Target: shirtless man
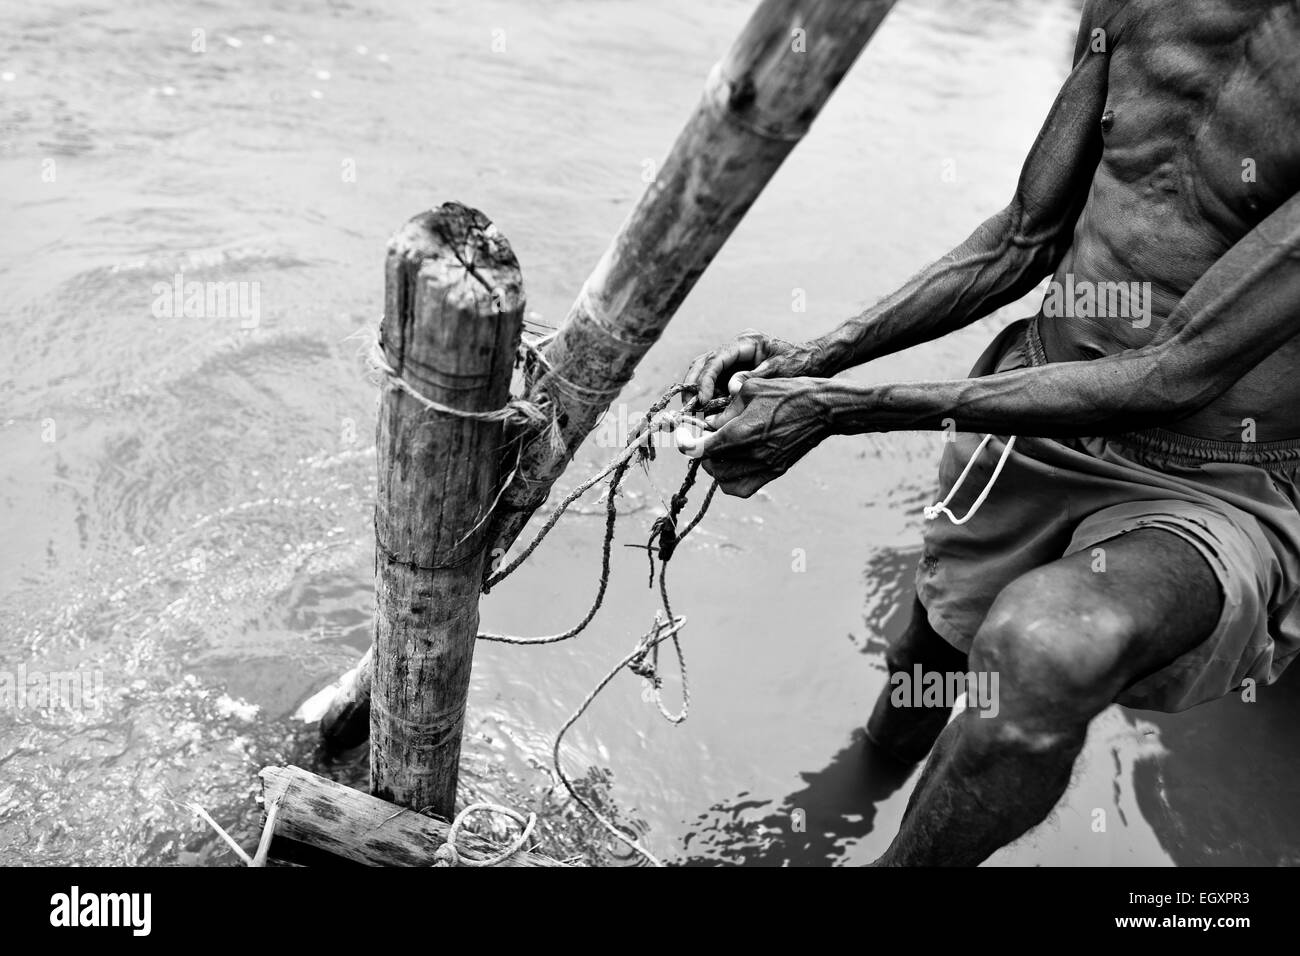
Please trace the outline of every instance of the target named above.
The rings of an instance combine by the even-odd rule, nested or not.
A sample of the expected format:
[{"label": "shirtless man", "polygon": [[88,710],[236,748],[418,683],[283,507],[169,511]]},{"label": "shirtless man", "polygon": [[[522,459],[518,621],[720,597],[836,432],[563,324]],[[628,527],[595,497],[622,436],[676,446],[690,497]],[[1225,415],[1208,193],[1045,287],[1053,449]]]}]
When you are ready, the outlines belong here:
[{"label": "shirtless man", "polygon": [[[697,360],[688,376],[705,402],[725,382],[733,399],[702,437],[678,439],[733,496],[751,496],[829,435],[943,427],[951,419],[959,433],[940,464],[940,489],[950,490],[972,456],[975,465],[949,504],[953,516],[963,517],[1004,457],[1004,467],[975,517],[960,526],[942,516],[928,523],[912,624],[886,655],[891,671],[988,672],[1000,676],[997,716],[892,707],[887,685],[867,725],[872,743],[906,762],[929,758],[883,865],[976,864],[1044,819],[1064,792],[1090,720],[1112,702],[1174,712],[1278,676],[1300,647],[1300,158],[1300,3],[1269,0],[1089,0],[1084,10],[1073,67],[1026,161],[1013,199],[961,245],[868,311],[808,344],[794,345],[754,332]],[[1026,294],[1048,275],[1051,307],[1011,325],[994,340],[966,380],[863,386],[828,378],[845,369],[949,333]],[[1070,308],[1063,298],[1122,282],[1139,296]]]}]

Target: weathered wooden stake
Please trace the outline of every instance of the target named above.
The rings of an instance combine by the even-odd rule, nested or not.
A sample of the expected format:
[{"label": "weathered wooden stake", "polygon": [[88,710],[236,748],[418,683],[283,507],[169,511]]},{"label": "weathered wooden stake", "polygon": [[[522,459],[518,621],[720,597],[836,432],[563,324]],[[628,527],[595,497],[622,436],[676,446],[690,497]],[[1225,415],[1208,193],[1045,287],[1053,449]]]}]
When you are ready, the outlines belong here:
[{"label": "weathered wooden stake", "polygon": [[[378,483],[375,515],[377,599],[370,712],[371,792],[384,801],[453,817],[462,729],[478,623],[487,515],[500,488],[503,424],[430,410],[403,389],[388,387],[382,394],[377,433]],[[389,242],[381,342],[386,362],[409,386],[426,399],[465,412],[490,412],[505,407],[521,328],[524,301],[519,265],[508,243],[481,213],[454,202],[410,220]]]}]

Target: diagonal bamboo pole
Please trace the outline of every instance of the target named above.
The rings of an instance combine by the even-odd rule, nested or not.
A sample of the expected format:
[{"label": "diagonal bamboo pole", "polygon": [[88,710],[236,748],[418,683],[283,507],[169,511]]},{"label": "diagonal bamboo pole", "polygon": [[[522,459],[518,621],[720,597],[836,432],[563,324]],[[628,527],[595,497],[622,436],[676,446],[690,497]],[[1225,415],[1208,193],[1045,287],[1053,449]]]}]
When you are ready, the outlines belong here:
[{"label": "diagonal bamboo pole", "polygon": [[[585,439],[632,376],[635,369],[758,195],[803,136],[896,0],[763,0],[723,60],[710,73],[702,98],[679,135],[661,169],[588,278],[559,331],[543,351],[545,369],[529,383],[527,399],[554,408],[561,441],[538,440],[528,445],[511,482],[502,494],[488,528],[488,570],[499,563]],[[320,724],[325,745],[350,745],[365,739],[374,648],[345,679]]]},{"label": "diagonal bamboo pole", "polygon": [[492,559],[503,556],[633,372],[748,209],[799,141],[892,6],[895,0],[764,0],[724,59],[711,72],[702,98],[659,172],[587,280],[561,328],[543,353],[548,369],[530,384],[528,399],[553,406],[563,443],[535,442],[527,449],[495,512],[489,536]]}]

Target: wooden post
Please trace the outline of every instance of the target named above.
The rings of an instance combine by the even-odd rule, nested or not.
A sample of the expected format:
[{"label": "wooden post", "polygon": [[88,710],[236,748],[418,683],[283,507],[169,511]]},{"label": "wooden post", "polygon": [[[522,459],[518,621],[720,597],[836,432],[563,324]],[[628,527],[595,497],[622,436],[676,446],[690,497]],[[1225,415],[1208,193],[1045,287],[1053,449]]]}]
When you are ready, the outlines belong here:
[{"label": "wooden post", "polygon": [[[713,69],[700,102],[672,148],[661,169],[588,278],[555,338],[543,349],[549,370],[529,383],[527,399],[554,408],[563,441],[530,443],[490,522],[488,553],[504,555],[591,431],[751,205],[804,134],[896,0],[763,0],[724,59]],[[346,693],[336,700],[336,713],[363,713],[366,666],[364,659]],[[336,724],[321,724],[327,737]]]},{"label": "wooden post", "polygon": [[307,722],[319,721],[321,743],[326,752],[337,754],[369,742],[369,715],[374,649],[373,643],[354,667],[342,675],[337,681],[318,692],[300,706],[294,717]]},{"label": "wooden post", "polygon": [[[370,710],[371,792],[382,800],[449,818],[453,817],[462,728],[479,619],[478,604],[484,567],[485,519],[499,490],[504,425],[428,409],[408,392],[389,386],[382,394],[377,433],[378,483],[375,517],[377,601]],[[509,244],[480,212],[452,202],[408,221],[389,243],[386,267],[385,312],[380,334],[384,357],[397,376],[424,399],[467,412],[490,412],[506,406],[525,305],[519,266]]]}]

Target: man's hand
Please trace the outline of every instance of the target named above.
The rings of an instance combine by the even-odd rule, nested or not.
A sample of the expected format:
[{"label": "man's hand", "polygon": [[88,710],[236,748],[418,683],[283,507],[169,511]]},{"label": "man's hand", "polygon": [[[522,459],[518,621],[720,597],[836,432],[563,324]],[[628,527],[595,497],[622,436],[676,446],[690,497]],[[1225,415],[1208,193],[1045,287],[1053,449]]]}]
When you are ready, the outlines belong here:
[{"label": "man's hand", "polygon": [[[714,398],[720,387],[729,390],[733,396],[746,378],[779,378],[819,374],[822,356],[821,349],[811,344],[799,346],[754,330],[747,330],[732,342],[699,356],[692,364],[684,379],[685,384],[698,386],[697,403],[702,406]],[[739,375],[739,381],[732,381]]]},{"label": "man's hand", "polygon": [[680,429],[677,436],[679,450],[693,458],[702,458],[705,471],[715,478],[725,493],[745,499],[786,470],[831,433],[828,410],[822,396],[828,384],[827,380],[804,377],[763,379],[750,376],[735,392],[728,407],[710,421],[717,430],[696,438]]}]

